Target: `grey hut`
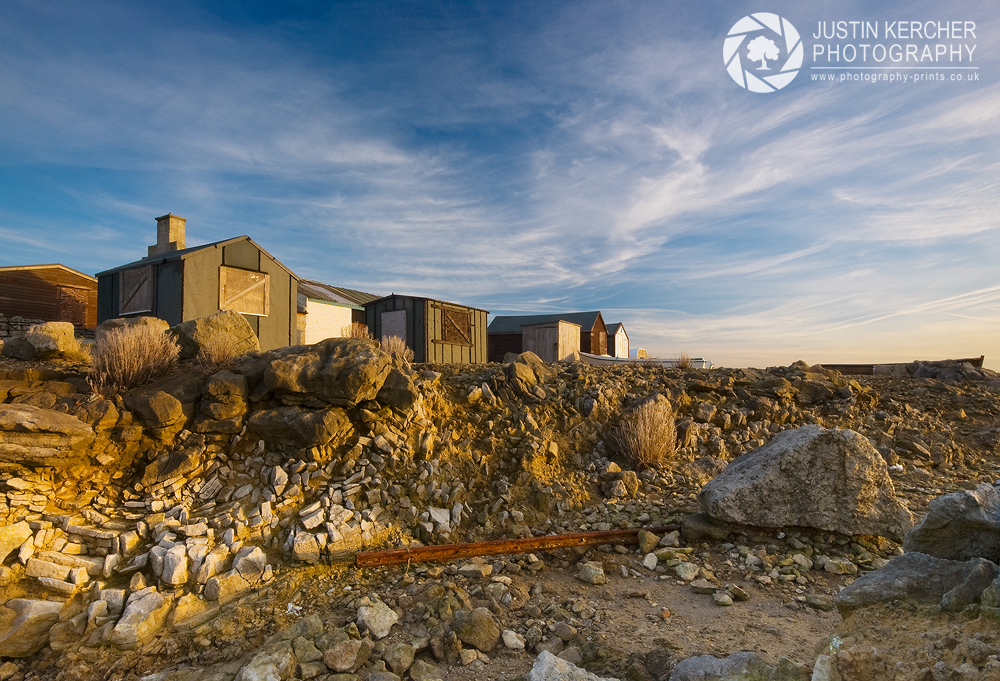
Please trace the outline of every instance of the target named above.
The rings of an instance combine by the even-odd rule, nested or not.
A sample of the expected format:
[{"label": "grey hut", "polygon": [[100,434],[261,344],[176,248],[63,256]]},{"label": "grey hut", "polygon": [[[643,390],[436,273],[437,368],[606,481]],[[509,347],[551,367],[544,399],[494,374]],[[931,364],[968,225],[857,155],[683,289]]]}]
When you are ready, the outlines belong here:
[{"label": "grey hut", "polygon": [[409,348],[414,351],[414,362],[443,363],[485,363],[487,359],[487,321],[488,311],[428,298],[393,294],[365,304],[367,326],[374,337],[378,339],[388,336],[397,336],[403,338]]},{"label": "grey hut", "polygon": [[141,260],[98,273],[98,323],[111,318],[139,316],[156,316],[173,325],[212,314],[221,310],[234,310],[243,314],[258,337],[262,351],[297,343],[296,321],[298,277],[246,235],[186,249],[184,239],[185,219],[168,213],[157,219],[157,245],[149,247],[149,255]]},{"label": "grey hut", "polygon": [[599,355],[607,354],[607,328],[599,311],[582,312],[539,315],[497,316],[490,322],[488,330],[488,351],[489,361],[502,362],[506,353],[521,353],[527,349],[524,344],[525,338],[523,327],[562,321],[580,325],[580,336],[579,351]]}]

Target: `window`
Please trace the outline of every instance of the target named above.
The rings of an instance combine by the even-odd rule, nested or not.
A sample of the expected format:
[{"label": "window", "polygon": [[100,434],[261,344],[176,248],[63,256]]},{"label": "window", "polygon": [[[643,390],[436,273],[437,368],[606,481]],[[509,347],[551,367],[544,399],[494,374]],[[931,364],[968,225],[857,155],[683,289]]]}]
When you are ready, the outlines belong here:
[{"label": "window", "polygon": [[250,315],[261,316],[267,316],[269,312],[269,277],[267,273],[222,266],[220,270],[220,289],[219,294],[220,310],[231,310]]},{"label": "window", "polygon": [[471,323],[471,313],[464,311],[444,308],[442,318],[442,340],[447,343],[472,346]]},{"label": "window", "polygon": [[121,315],[152,312],[152,268],[148,266],[127,270],[120,272],[120,285],[119,292],[120,298],[119,311]]}]

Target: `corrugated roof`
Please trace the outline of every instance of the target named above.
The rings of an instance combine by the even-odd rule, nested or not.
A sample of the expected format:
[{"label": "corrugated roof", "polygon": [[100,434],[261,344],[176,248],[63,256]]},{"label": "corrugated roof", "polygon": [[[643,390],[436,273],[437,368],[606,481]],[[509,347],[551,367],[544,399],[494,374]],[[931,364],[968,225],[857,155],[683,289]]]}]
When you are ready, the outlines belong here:
[{"label": "corrugated roof", "polygon": [[298,292],[310,298],[336,303],[362,307],[367,303],[380,298],[378,295],[346,288],[334,286],[317,281],[300,279],[298,285]]},{"label": "corrugated roof", "polygon": [[243,240],[248,241],[263,253],[275,262],[293,277],[298,278],[291,270],[263,248],[247,235],[241,236],[170,252],[159,254],[113,268],[97,273],[98,277],[137,267],[180,260],[197,251],[215,247],[222,247]]},{"label": "corrugated roof", "polygon": [[521,326],[559,321],[565,321],[577,324],[586,330],[592,329],[597,319],[600,315],[600,311],[590,311],[586,312],[561,313],[542,315],[496,316],[490,323],[488,327],[488,333],[521,333]]},{"label": "corrugated roof", "polygon": [[378,298],[375,300],[365,304],[366,305],[383,300],[396,297],[403,298],[409,298],[417,300],[423,300],[468,309],[486,312],[490,311],[479,308],[472,307],[467,305],[420,296],[416,296],[403,294],[398,294],[392,293],[392,294]]}]

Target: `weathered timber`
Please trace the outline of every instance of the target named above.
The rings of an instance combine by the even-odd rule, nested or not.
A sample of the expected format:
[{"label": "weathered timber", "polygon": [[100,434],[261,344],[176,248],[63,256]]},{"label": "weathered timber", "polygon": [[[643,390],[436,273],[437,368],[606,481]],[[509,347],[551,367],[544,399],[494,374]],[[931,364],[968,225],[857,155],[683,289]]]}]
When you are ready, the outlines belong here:
[{"label": "weathered timber", "polygon": [[665,533],[680,529],[678,524],[659,527],[586,532],[515,539],[507,539],[468,543],[417,547],[358,553],[355,557],[356,567],[368,567],[403,564],[410,562],[437,562],[470,557],[519,553],[615,543],[636,543],[638,533],[643,530],[658,534]]}]

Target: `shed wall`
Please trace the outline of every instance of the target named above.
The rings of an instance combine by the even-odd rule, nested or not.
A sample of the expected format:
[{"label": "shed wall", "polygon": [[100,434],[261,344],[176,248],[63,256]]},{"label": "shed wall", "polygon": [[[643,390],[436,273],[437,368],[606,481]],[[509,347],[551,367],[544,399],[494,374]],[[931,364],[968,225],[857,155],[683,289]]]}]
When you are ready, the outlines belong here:
[{"label": "shed wall", "polygon": [[529,351],[533,352],[546,362],[554,362],[565,359],[580,350],[580,325],[563,321],[558,321],[539,324],[522,326],[523,336],[523,351]]},{"label": "shed wall", "polygon": [[305,331],[300,342],[304,344],[313,344],[327,338],[344,336],[344,328],[351,326],[353,309],[349,307],[324,302],[313,299],[309,299],[306,304],[307,313],[305,315]]},{"label": "shed wall", "polygon": [[17,316],[48,321],[70,321],[86,328],[96,328],[98,302],[97,283],[79,276],[60,268],[0,271],[0,314],[8,317]]},{"label": "shed wall", "polygon": [[490,362],[502,362],[506,353],[513,353],[518,354],[523,352],[523,337],[522,333],[490,333],[488,336],[488,358]]}]

